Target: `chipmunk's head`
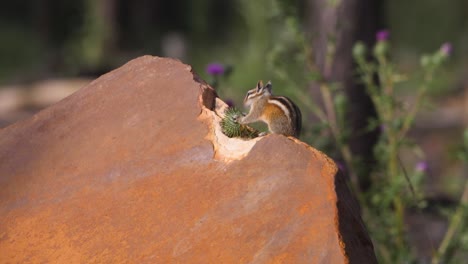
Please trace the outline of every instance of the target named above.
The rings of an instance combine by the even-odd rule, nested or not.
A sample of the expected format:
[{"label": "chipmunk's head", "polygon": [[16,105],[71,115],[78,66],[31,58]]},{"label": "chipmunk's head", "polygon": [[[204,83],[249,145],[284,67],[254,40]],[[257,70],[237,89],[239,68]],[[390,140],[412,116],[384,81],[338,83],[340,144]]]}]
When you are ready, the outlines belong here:
[{"label": "chipmunk's head", "polygon": [[256,101],[262,98],[266,98],[272,95],[271,94],[272,85],[270,81],[264,86],[262,81],[258,81],[256,88],[249,90],[246,95],[244,99],[244,102],[245,106],[249,107],[251,105]]}]

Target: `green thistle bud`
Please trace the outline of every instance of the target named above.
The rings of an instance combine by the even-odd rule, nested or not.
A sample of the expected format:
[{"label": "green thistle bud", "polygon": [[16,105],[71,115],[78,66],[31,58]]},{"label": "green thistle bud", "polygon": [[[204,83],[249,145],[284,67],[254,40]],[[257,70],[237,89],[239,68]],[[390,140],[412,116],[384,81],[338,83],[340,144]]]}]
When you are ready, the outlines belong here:
[{"label": "green thistle bud", "polygon": [[427,55],[423,55],[421,58],[420,63],[423,68],[428,68],[431,64],[431,56]]},{"label": "green thistle bud", "polygon": [[385,57],[389,49],[389,45],[387,41],[378,41],[374,47],[373,53],[376,58],[380,58]]},{"label": "green thistle bud", "polygon": [[242,116],[242,112],[233,107],[226,109],[225,116],[220,123],[223,133],[230,138],[234,137],[249,138],[253,138],[258,137],[259,133],[258,131],[246,125],[239,124],[237,121],[238,118]]},{"label": "green thistle bud", "polygon": [[360,41],[356,43],[353,48],[353,57],[357,60],[364,58],[366,55],[367,49],[364,43]]}]

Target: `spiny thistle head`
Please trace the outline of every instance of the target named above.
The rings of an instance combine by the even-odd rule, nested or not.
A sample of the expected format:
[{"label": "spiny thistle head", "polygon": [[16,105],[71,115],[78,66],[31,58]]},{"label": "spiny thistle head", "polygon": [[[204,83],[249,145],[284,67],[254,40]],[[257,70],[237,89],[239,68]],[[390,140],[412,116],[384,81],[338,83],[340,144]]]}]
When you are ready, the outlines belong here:
[{"label": "spiny thistle head", "polygon": [[224,118],[222,119],[220,123],[223,133],[230,138],[234,137],[249,138],[253,138],[258,137],[259,133],[258,131],[246,125],[239,124],[237,121],[237,118],[242,116],[242,112],[234,107],[230,107],[226,109]]}]

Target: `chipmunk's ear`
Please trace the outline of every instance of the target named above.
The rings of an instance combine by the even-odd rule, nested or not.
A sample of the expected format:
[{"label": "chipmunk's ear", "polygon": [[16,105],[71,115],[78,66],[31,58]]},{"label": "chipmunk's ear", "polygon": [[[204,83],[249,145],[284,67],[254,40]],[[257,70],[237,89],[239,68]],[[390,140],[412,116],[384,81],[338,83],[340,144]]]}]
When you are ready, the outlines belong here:
[{"label": "chipmunk's ear", "polygon": [[271,94],[272,87],[272,85],[271,81],[268,81],[268,82],[265,87]]},{"label": "chipmunk's ear", "polygon": [[261,79],[259,82],[258,80],[257,87],[257,91],[260,91],[263,87],[263,82]]}]

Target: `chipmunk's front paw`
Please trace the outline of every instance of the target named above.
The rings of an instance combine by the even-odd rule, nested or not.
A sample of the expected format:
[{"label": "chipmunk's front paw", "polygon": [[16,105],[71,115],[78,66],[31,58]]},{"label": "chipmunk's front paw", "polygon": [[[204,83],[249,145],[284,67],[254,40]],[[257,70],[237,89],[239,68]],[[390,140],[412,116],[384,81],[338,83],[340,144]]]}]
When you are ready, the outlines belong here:
[{"label": "chipmunk's front paw", "polygon": [[265,136],[269,133],[265,132],[260,132],[262,133],[259,133],[258,137],[259,135],[259,137],[264,136]]},{"label": "chipmunk's front paw", "polygon": [[232,120],[237,123],[238,123],[238,120],[240,116],[238,114],[234,114],[233,116],[232,114]]},{"label": "chipmunk's front paw", "polygon": [[240,124],[240,121],[242,117],[242,115],[237,114],[233,114],[235,115],[232,115],[232,120],[236,123]]}]

